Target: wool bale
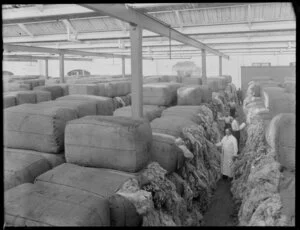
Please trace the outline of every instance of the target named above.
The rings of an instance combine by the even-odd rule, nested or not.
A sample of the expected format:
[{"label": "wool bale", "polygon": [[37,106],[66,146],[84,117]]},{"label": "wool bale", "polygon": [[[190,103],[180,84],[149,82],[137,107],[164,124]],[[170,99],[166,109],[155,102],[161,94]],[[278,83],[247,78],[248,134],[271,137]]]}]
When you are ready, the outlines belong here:
[{"label": "wool bale", "polygon": [[99,96],[89,95],[80,95],[72,94],[74,95],[70,95],[58,98],[57,101],[65,100],[70,101],[79,101],[83,102],[84,101],[96,103],[97,109],[97,115],[113,115],[114,107],[112,98]]},{"label": "wool bale", "polygon": [[106,86],[105,88],[105,83],[98,83],[96,84],[97,88],[97,92],[98,94],[96,95],[100,96],[104,96],[106,97],[108,95],[107,90]]},{"label": "wool bale", "polygon": [[258,83],[254,83],[249,85],[247,90],[246,95],[250,96],[259,97],[261,96],[261,88],[259,84]]},{"label": "wool bale", "polygon": [[185,85],[202,85],[202,78],[190,77],[182,77],[182,83]]},{"label": "wool bale", "polygon": [[279,191],[280,196],[282,204],[282,208],[281,213],[289,218],[295,217],[295,191],[295,172],[290,172],[286,170],[283,172],[280,180]]},{"label": "wool bale", "polygon": [[[200,88],[201,90],[201,103],[210,103],[212,100],[212,93],[213,93],[209,87],[207,86],[209,85],[188,85],[185,87],[193,87]],[[178,100],[178,97],[177,98]]]},{"label": "wool bale", "polygon": [[162,75],[164,76],[160,76],[160,82],[169,82],[169,77],[166,75]]},{"label": "wool bale", "polygon": [[177,89],[177,104],[180,105],[200,105],[202,102],[202,97],[201,99],[202,94],[201,89],[200,87],[195,87],[185,86],[187,87],[182,87]]},{"label": "wool bale", "polygon": [[131,93],[131,82],[129,81],[121,81],[119,82],[113,82],[105,83],[105,90],[107,94],[106,96],[110,97],[123,96],[127,95],[127,94]]},{"label": "wool bale", "polygon": [[177,90],[180,86],[180,84],[176,83],[154,83],[150,84],[144,84],[143,87],[143,103],[149,105],[156,105],[167,106],[175,102],[176,102],[177,94]]},{"label": "wool bale", "polygon": [[39,90],[47,91],[51,93],[51,97],[53,101],[54,100],[59,97],[62,97],[63,95],[63,91],[62,87],[61,87],[58,85],[50,85],[48,86],[39,86],[34,88],[33,90],[36,90],[41,91]]},{"label": "wool bale", "polygon": [[158,76],[154,76],[156,77],[148,77],[144,78],[144,83],[156,83],[161,82],[161,78]]},{"label": "wool bale", "polygon": [[151,152],[151,160],[159,163],[159,165],[169,172],[173,172],[178,170],[177,169],[181,168],[184,162],[184,157],[181,150],[175,143],[176,138],[173,136],[165,134],[159,133],[154,133],[156,132],[152,133],[153,137]]},{"label": "wool bale", "polygon": [[83,227],[90,226],[110,226],[110,219],[109,204],[107,200],[84,191],[74,189],[63,186],[55,186],[39,183],[33,184],[29,183],[25,183],[9,190],[5,192],[5,222],[7,226],[79,226]]},{"label": "wool bale", "polygon": [[173,75],[169,75],[167,76],[168,78],[168,82],[173,82],[182,83],[182,77],[181,76]]},{"label": "wool bale", "polygon": [[265,132],[267,142],[270,146],[276,152],[278,157],[278,161],[285,167],[291,170],[295,170],[295,146],[296,142],[295,133],[296,126],[295,121],[295,114],[291,113],[282,113],[275,116],[271,121]]},{"label": "wool bale", "polygon": [[216,92],[219,91],[219,85],[217,80],[213,78],[209,78],[211,77],[207,78],[207,84],[209,88],[212,92]]},{"label": "wool bale", "polygon": [[223,75],[223,76],[226,80],[227,85],[228,84],[232,83],[232,76],[228,75]]},{"label": "wool bale", "polygon": [[285,92],[290,93],[295,93],[296,91],[296,81],[286,81],[283,83],[284,89],[285,87]]},{"label": "wool bale", "polygon": [[29,84],[30,86],[31,91],[34,87],[41,86],[45,85],[45,79],[32,79],[28,80],[22,80],[22,83],[27,84]]},{"label": "wool bale", "polygon": [[296,80],[295,76],[292,76],[288,77],[284,77],[284,81],[295,81]]},{"label": "wool bale", "polygon": [[201,107],[199,106],[172,106],[174,107],[170,107],[163,111],[162,116],[163,117],[178,117],[187,119],[192,121],[197,124],[201,124],[201,120],[198,114],[201,113]]},{"label": "wool bale", "polygon": [[219,77],[207,77],[207,83],[210,87],[210,84],[209,83],[213,82],[217,82],[213,84],[215,84],[214,86],[215,88],[217,84],[217,89],[219,89],[215,91],[224,90],[227,84],[226,78],[222,76],[217,76]]},{"label": "wool bale", "polygon": [[278,87],[280,86],[280,82],[274,81],[260,81],[257,83],[261,86],[262,90],[264,87]]},{"label": "wool bale", "polygon": [[28,91],[30,90],[30,86],[31,85],[17,82],[11,82],[13,83],[4,84],[4,91],[12,92],[17,91]]},{"label": "wool bale", "polygon": [[257,106],[254,106],[249,108],[248,111],[246,118],[246,122],[249,124],[253,122],[252,121],[253,119],[258,117],[264,120],[270,120],[272,117],[268,109],[263,106],[259,106],[261,105]]},{"label": "wool bale", "polygon": [[[147,119],[150,123],[153,119],[160,117],[162,112],[163,111],[165,107],[161,106],[151,105],[144,105],[143,108],[143,118]],[[130,106],[126,106],[116,109],[113,114],[115,116],[133,117],[132,116],[132,107]]]},{"label": "wool bale", "polygon": [[125,199],[113,199],[112,197],[122,186],[125,182],[132,178],[135,178],[135,175],[119,171],[101,168],[82,167],[74,164],[65,163],[54,168],[55,169],[50,170],[36,178],[36,183],[51,184],[51,186],[57,185],[71,188],[77,191],[83,191],[88,194],[109,200],[110,208],[110,218],[112,226],[138,226],[141,222],[141,217],[138,215],[134,206],[131,202]]},{"label": "wool bale", "polygon": [[65,162],[64,155],[62,154],[52,154],[40,152],[24,150],[22,149],[14,149],[4,148],[4,190],[9,189],[23,183],[33,183],[35,178],[45,172],[56,166]]},{"label": "wool bale", "polygon": [[151,124],[152,132],[159,133],[161,133],[171,135],[177,138],[178,137],[183,137],[182,130],[182,128],[190,126],[196,126],[197,124],[189,119],[184,118],[176,116],[162,116],[161,118],[157,118],[152,121]]},{"label": "wool bale", "polygon": [[295,112],[296,108],[296,97],[295,93],[285,93],[286,99],[287,97],[287,102],[289,106],[290,110],[291,113],[295,113],[296,111]]},{"label": "wool bale", "polygon": [[39,90],[41,91],[36,90],[34,91],[32,91],[36,93],[36,102],[39,103],[45,101],[50,101],[51,99],[51,93],[47,91],[45,91]]},{"label": "wool bale", "polygon": [[34,150],[42,152],[55,153],[59,153],[64,148],[64,131],[66,122],[77,118],[76,111],[67,108],[44,106],[40,104],[47,102],[43,102],[38,104],[25,104],[4,109],[4,116],[5,120],[4,125],[4,146],[11,148]]},{"label": "wool bale", "polygon": [[58,84],[53,84],[49,85],[51,84],[47,85],[48,86],[57,86],[61,88],[63,93],[63,96],[69,95],[69,84],[64,83],[60,83]]},{"label": "wool bale", "polygon": [[16,97],[16,104],[19,105],[27,103],[30,103],[35,104],[36,102],[36,93],[32,91],[17,91],[13,92],[10,92],[5,95]]},{"label": "wool bale", "polygon": [[73,85],[69,85],[69,93],[70,95],[74,94],[91,95],[98,95],[98,88],[96,84],[71,84]]},{"label": "wool bale", "polygon": [[272,116],[274,116],[280,113],[289,113],[293,111],[289,102],[290,101],[289,97],[285,91],[285,90],[279,87],[265,87],[267,88],[263,88],[262,94],[263,92],[263,98],[265,106],[265,107],[269,109]]},{"label": "wool bale", "polygon": [[16,101],[16,97],[15,96],[5,95],[3,97],[3,108],[6,108],[17,105]]},{"label": "wool bale", "polygon": [[135,172],[143,168],[147,163],[149,159],[149,152],[151,147],[152,135],[149,122],[144,119],[134,119],[125,117],[103,116],[86,116],[86,117],[69,122],[65,131],[65,154],[67,162],[89,167],[96,167],[113,169],[131,172]]},{"label": "wool bale", "polygon": [[255,76],[257,77],[252,77],[252,80],[255,81],[265,81],[272,80],[272,77],[268,76]]},{"label": "wool bale", "polygon": [[69,108],[76,111],[76,114],[78,118],[90,115],[96,115],[97,113],[97,105],[95,101],[77,100],[54,100],[56,101],[52,101],[42,102],[38,104],[51,107],[55,106],[58,107]]}]

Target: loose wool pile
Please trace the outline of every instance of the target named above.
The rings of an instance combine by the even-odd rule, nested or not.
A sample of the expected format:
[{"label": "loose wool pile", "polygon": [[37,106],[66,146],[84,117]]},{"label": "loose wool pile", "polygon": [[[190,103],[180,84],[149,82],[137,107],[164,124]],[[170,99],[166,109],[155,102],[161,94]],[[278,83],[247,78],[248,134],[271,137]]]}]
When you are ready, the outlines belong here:
[{"label": "loose wool pile", "polygon": [[[247,139],[245,147],[239,157],[234,163],[234,177],[231,190],[239,209],[238,217],[240,226],[291,226],[295,225],[294,219],[295,213],[294,203],[295,201],[295,185],[292,183],[295,178],[294,173],[284,169],[278,161],[278,153],[265,141],[265,132],[264,121],[258,118],[254,118],[249,126],[247,130]],[[287,186],[279,186],[284,183]]]},{"label": "loose wool pile", "polygon": [[174,171],[168,171],[163,168],[156,162],[152,162],[145,167],[139,174],[138,181],[131,180],[122,190],[116,193],[121,195],[132,202],[135,206],[138,212],[143,218],[143,226],[200,226],[203,214],[207,210],[214,190],[217,182],[221,178],[220,165],[220,151],[216,148],[214,137],[218,134],[214,123],[212,111],[206,106],[202,105],[199,110],[199,118],[202,124],[183,127],[181,137],[175,140],[175,144],[182,150],[185,160],[182,166]]}]

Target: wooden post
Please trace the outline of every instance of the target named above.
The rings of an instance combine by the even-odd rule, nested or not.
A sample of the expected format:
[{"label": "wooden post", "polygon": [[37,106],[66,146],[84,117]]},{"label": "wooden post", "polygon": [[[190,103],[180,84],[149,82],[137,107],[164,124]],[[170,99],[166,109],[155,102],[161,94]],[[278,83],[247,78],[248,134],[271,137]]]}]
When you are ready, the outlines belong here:
[{"label": "wooden post", "polygon": [[45,78],[47,79],[49,75],[48,68],[48,59],[45,59]]},{"label": "wooden post", "polygon": [[125,78],[125,57],[122,57],[122,77]]},{"label": "wooden post", "polygon": [[59,57],[60,74],[60,77],[61,81],[59,82],[63,83],[65,82],[64,77],[64,54],[60,54]]},{"label": "wooden post", "polygon": [[219,56],[219,76],[222,76],[222,56]]},{"label": "wooden post", "polygon": [[206,67],[206,53],[205,49],[201,49],[202,55],[202,84],[205,85],[207,84],[207,80]]},{"label": "wooden post", "polygon": [[139,27],[131,24],[130,26],[130,30],[131,52],[131,73],[132,105],[132,117],[135,118],[139,118],[143,117],[143,88],[142,63],[142,28]]}]

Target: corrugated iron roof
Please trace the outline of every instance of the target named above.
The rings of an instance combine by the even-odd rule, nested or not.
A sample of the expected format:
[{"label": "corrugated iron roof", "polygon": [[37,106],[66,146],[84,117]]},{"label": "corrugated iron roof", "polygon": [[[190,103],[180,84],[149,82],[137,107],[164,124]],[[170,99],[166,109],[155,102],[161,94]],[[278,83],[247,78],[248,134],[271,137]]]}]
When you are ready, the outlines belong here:
[{"label": "corrugated iron roof", "polygon": [[[180,27],[181,25],[188,26],[209,25],[235,23],[264,21],[295,20],[295,15],[291,3],[283,2],[279,2],[275,3],[264,3],[250,4],[251,9],[249,10],[249,4],[243,3],[188,3],[161,7],[157,6],[144,9],[138,9],[139,11],[143,10],[153,17],[176,28]],[[128,30],[128,23],[119,23],[115,18],[107,17],[98,17],[100,18],[70,19],[72,25],[79,33],[124,30],[124,26]],[[34,35],[43,35],[66,34],[66,26],[60,21],[52,21],[50,22],[46,22],[24,23],[27,29]],[[18,25],[3,25],[3,37],[28,36]],[[18,6],[23,7],[32,6],[33,4],[21,4]],[[18,5],[2,5],[7,8],[16,6]],[[179,18],[176,16],[175,10],[178,10]],[[156,10],[160,12],[151,12]]]}]

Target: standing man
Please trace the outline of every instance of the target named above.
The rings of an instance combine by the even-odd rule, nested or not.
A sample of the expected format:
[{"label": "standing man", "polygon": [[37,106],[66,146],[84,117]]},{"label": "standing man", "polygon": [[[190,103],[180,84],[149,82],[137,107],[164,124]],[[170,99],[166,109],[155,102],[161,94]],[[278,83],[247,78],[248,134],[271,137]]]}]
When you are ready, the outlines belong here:
[{"label": "standing man", "polygon": [[235,116],[236,110],[236,104],[233,100],[229,102],[230,112],[230,116],[233,117]]},{"label": "standing man", "polygon": [[225,130],[226,134],[221,141],[222,142],[217,143],[216,146],[220,146],[222,147],[221,164],[221,172],[225,178],[228,177],[230,180],[233,176],[233,162],[237,155],[238,148],[237,147],[237,141],[235,137],[231,135],[231,133],[230,129],[227,129]]},{"label": "standing man", "polygon": [[225,116],[223,117],[218,116],[218,120],[223,120],[225,123],[224,130],[224,134],[225,136],[225,131],[227,128],[231,128],[231,124],[233,119],[233,117],[229,116],[229,115],[228,111],[225,111]]},{"label": "standing man", "polygon": [[243,94],[242,96],[243,93],[241,89],[239,88],[237,91],[238,104],[241,105],[243,104]]},{"label": "standing man", "polygon": [[237,140],[238,152],[239,154],[239,150],[240,136],[240,130],[241,130],[247,125],[243,122],[240,126],[238,121],[238,119],[237,121],[238,115],[237,113],[233,118],[233,120],[231,124],[232,134],[236,139]]}]

